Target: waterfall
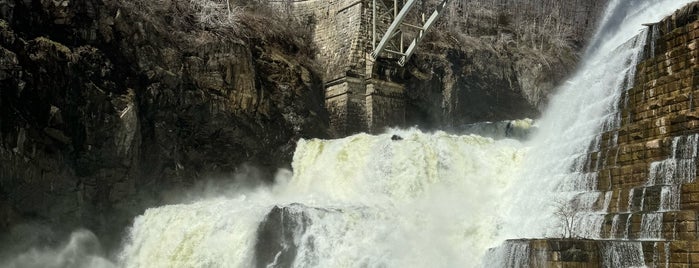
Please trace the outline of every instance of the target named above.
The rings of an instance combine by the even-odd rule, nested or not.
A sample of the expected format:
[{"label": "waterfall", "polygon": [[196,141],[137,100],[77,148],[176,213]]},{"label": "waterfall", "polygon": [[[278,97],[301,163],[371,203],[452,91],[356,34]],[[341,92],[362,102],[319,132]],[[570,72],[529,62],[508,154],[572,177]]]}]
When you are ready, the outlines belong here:
[{"label": "waterfall", "polygon": [[603,242],[600,249],[602,260],[602,267],[645,267],[645,263],[643,261],[643,252],[641,242]]},{"label": "waterfall", "polygon": [[[532,149],[528,153],[524,163],[525,168],[513,187],[512,199],[508,202],[509,211],[503,218],[503,227],[500,234],[505,238],[558,236],[558,219],[554,216],[556,209],[551,200],[568,200],[572,202],[581,192],[598,191],[608,186],[600,184],[599,175],[596,171],[615,161],[619,150],[600,150],[602,144],[613,147],[618,143],[618,134],[615,130],[621,125],[621,109],[627,105],[627,90],[633,87],[636,66],[644,53],[644,46],[648,39],[648,29],[642,24],[658,21],[691,1],[650,0],[642,1],[618,1],[610,1],[601,25],[575,74],[559,89],[542,118],[538,121],[539,129],[529,145]],[[580,212],[574,229],[583,232],[576,235],[592,238],[600,237],[601,225],[599,208],[591,206],[576,206]],[[590,154],[596,154],[597,160],[594,169],[583,160]],[[667,173],[672,164],[666,164],[657,168],[657,173]],[[642,191],[629,195],[629,212],[634,195],[642,195]],[[610,132],[610,136],[602,136],[606,132]],[[680,161],[675,165],[686,165]]]},{"label": "waterfall", "polygon": [[[657,21],[690,1],[660,0],[633,1],[613,0],[577,72],[559,90],[539,123],[538,131],[526,145],[507,139],[496,140],[475,135],[452,135],[444,132],[426,133],[416,130],[392,130],[380,135],[359,134],[336,140],[300,140],[292,162],[293,172],[279,172],[274,185],[178,204],[149,209],[135,220],[119,258],[120,266],[127,267],[470,267],[481,265],[499,267],[528,267],[530,258],[541,258],[523,241],[507,241],[503,247],[487,250],[508,238],[560,236],[554,200],[561,200],[575,207],[574,236],[599,238],[611,197],[596,170],[616,161],[618,150],[601,150],[602,146],[616,145],[621,118],[619,111],[627,104],[626,91],[633,86],[635,71],[649,33],[641,24]],[[671,187],[688,181],[689,163],[696,158],[696,151],[682,151],[682,144],[696,143],[696,136],[678,139],[676,151],[671,158],[651,165],[652,187],[660,187],[665,210],[675,210],[677,191]],[[603,264],[607,267],[643,266],[643,251],[640,242],[605,243],[600,251]],[[629,192],[628,214],[614,216],[613,237],[629,238],[633,216],[644,205],[633,203],[647,191],[647,187]],[[640,235],[642,239],[659,239],[662,214],[643,212]],[[594,163],[586,157],[592,153],[598,155]],[[608,138],[601,134],[612,131]]]},{"label": "waterfall", "polygon": [[663,213],[646,213],[642,214],[641,225],[641,232],[639,236],[639,240],[657,240],[662,239],[662,233]]},{"label": "waterfall", "polygon": [[699,134],[675,137],[672,142],[672,154],[670,158],[664,160],[651,163],[649,173],[649,179],[647,185],[663,185],[674,186],[686,183],[690,183],[695,180],[696,172],[696,161],[699,142]]},{"label": "waterfall", "polygon": [[[503,213],[501,201],[515,178],[527,149],[515,140],[495,140],[474,135],[451,135],[443,132],[426,133],[414,130],[393,130],[381,135],[360,134],[337,140],[300,140],[293,160],[293,176],[288,172],[280,174],[275,185],[192,202],[149,209],[135,220],[120,259],[123,267],[384,267],[469,267],[478,265],[482,256],[492,244],[501,225],[497,216]],[[393,140],[392,135],[399,135],[403,140]]]},{"label": "waterfall", "polygon": [[611,229],[610,233],[610,237],[613,238],[617,238],[619,237],[617,233],[618,233],[619,227],[620,218],[620,214],[615,214],[613,217]]},{"label": "waterfall", "polygon": [[662,186],[661,193],[661,198],[660,211],[670,211],[679,210],[680,202],[680,185],[668,185],[666,186]]},{"label": "waterfall", "polygon": [[[531,251],[529,243],[526,241],[507,241],[503,246],[491,249],[487,252],[483,267],[500,267],[523,268],[529,267],[530,263]],[[546,260],[545,256],[541,256],[541,259]]]}]

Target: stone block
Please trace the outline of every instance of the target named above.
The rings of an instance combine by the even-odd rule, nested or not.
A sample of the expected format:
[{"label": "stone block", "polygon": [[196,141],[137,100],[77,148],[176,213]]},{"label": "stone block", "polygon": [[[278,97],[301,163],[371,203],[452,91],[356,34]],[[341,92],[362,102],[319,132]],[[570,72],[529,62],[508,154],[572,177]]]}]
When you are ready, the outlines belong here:
[{"label": "stone block", "polygon": [[686,129],[689,130],[695,130],[699,129],[699,120],[691,120],[686,122]]},{"label": "stone block", "polygon": [[670,133],[672,129],[670,126],[666,126],[657,128],[658,130],[658,134],[661,135],[666,135]]}]

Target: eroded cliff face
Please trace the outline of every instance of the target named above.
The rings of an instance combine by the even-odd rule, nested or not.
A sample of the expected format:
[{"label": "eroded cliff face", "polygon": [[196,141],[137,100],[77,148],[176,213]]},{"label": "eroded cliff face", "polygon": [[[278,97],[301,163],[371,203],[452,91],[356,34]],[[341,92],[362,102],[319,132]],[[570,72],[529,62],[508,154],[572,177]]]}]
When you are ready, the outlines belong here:
[{"label": "eroded cliff face", "polygon": [[[0,1],[0,164],[0,233],[21,221],[32,220],[72,228],[80,225],[104,234],[120,229],[145,207],[162,202],[159,193],[181,186],[189,185],[209,175],[232,173],[243,163],[252,163],[272,170],[289,163],[298,137],[326,137],[327,117],[323,109],[323,94],[319,77],[297,43],[280,38],[249,35],[245,40],[199,23],[192,15],[177,17],[183,13],[182,0],[144,4],[139,1],[43,1]],[[265,18],[259,17],[258,22],[264,24]]]},{"label": "eroded cliff face", "polygon": [[545,108],[551,95],[560,84],[574,71],[595,28],[607,1],[603,0],[580,1],[576,0],[553,1],[549,0],[531,1],[476,0],[451,3],[435,27],[429,31],[427,37],[407,66],[408,75],[406,120],[409,125],[420,125],[430,128],[458,128],[464,124],[482,121],[496,121],[527,117],[536,119]]},{"label": "eroded cliff face", "polygon": [[448,43],[427,44],[422,52],[415,55],[414,64],[407,71],[411,74],[406,85],[407,104],[406,115],[409,125],[419,125],[431,128],[445,128],[458,130],[463,125],[476,122],[509,120],[515,118],[537,118],[545,106],[555,87],[565,79],[574,69],[578,61],[577,55],[578,51],[571,50],[563,55],[546,55],[550,60],[542,60],[539,53],[527,48],[517,47],[511,39],[509,43],[502,39],[494,37],[488,38],[475,38],[471,37],[464,41]]}]

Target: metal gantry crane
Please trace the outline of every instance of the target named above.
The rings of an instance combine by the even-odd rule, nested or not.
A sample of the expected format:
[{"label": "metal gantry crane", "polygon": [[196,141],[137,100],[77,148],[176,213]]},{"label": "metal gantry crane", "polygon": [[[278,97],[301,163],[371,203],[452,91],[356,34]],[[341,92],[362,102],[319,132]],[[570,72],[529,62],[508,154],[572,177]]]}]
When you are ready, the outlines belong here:
[{"label": "metal gantry crane", "polygon": [[[371,55],[374,60],[383,52],[394,54],[400,56],[398,60],[398,65],[403,66],[414,52],[416,48],[425,36],[426,31],[432,27],[450,0],[442,0],[435,8],[431,15],[426,20],[423,12],[422,17],[421,26],[403,22],[418,0],[408,0],[399,8],[399,0],[393,0],[393,8],[389,9],[383,0],[373,0],[372,25],[372,45],[373,51]],[[417,31],[410,41],[406,49],[404,45],[405,29],[412,29]],[[388,16],[391,18],[391,23],[382,35],[380,28],[382,24],[380,20]],[[385,12],[378,14],[379,10],[378,5],[382,6]],[[382,37],[377,45],[377,38],[380,34]],[[388,48],[391,43],[390,49]]]}]

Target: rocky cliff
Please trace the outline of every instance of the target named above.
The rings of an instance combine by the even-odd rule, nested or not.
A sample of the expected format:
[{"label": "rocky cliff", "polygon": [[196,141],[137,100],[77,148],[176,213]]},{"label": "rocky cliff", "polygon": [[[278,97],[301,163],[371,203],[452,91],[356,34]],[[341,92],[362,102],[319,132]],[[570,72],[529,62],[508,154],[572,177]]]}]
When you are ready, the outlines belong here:
[{"label": "rocky cliff", "polygon": [[530,49],[517,48],[496,37],[468,37],[463,40],[433,44],[417,55],[411,70],[412,74],[408,81],[406,91],[409,107],[406,115],[409,124],[417,124],[432,128],[450,128],[459,129],[466,124],[484,121],[498,121],[516,118],[535,118],[539,116],[555,86],[562,82],[572,71],[578,61],[578,50],[570,49],[565,56],[558,58],[550,55],[552,62],[545,62],[536,56],[538,53]]},{"label": "rocky cliff", "polygon": [[457,129],[464,124],[482,121],[496,121],[517,118],[536,118],[545,107],[556,86],[560,85],[574,70],[597,25],[597,21],[606,5],[607,0],[583,1],[576,0],[556,1],[545,0],[535,1],[504,0],[488,1],[452,2],[435,28],[431,29],[425,41],[408,65],[408,79],[406,92],[408,100],[407,119],[409,125],[416,124],[434,128],[452,127]]},{"label": "rocky cliff", "polygon": [[[21,221],[31,220],[70,228],[81,226],[103,233],[109,233],[122,227],[146,206],[161,202],[158,194],[178,186],[186,186],[206,176],[233,172],[245,162],[273,169],[289,163],[298,137],[326,137],[327,116],[323,109],[323,94],[319,78],[307,56],[312,49],[284,31],[284,27],[293,27],[293,23],[279,19],[258,6],[238,7],[217,20],[211,20],[211,7],[196,6],[194,1],[0,1],[0,171],[0,233]],[[244,20],[230,17],[246,15]]]}]

